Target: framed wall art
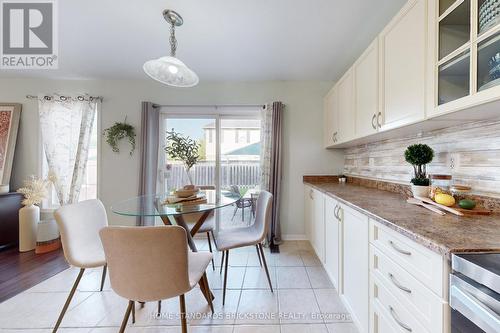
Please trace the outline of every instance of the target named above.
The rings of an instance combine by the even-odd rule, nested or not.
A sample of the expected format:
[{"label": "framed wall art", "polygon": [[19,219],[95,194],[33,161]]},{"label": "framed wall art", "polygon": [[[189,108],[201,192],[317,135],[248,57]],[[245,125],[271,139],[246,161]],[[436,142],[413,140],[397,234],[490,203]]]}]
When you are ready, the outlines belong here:
[{"label": "framed wall art", "polygon": [[21,110],[21,104],[13,103],[0,103],[0,185],[9,185],[11,174],[18,129],[19,125]]}]

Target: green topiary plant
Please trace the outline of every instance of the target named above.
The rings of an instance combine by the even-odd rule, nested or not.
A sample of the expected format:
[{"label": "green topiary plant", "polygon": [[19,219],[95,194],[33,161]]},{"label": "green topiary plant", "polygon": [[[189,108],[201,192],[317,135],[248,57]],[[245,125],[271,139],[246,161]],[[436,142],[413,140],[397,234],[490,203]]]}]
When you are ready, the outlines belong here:
[{"label": "green topiary plant", "polygon": [[171,159],[175,160],[179,160],[183,162],[189,181],[191,185],[193,184],[192,179],[190,173],[191,168],[199,161],[200,157],[199,152],[200,144],[188,136],[183,136],[182,134],[175,132],[173,128],[172,131],[167,131],[166,140],[167,138],[167,144],[164,148],[164,150]]},{"label": "green topiary plant", "polygon": [[430,163],[434,156],[434,152],[432,148],[425,144],[415,144],[408,147],[407,148],[404,154],[405,160],[413,166],[414,170],[414,177],[411,181],[412,184],[419,186],[429,186],[430,182],[427,177],[426,164]]},{"label": "green topiary plant", "polygon": [[132,155],[134,150],[136,146],[136,142],[135,137],[136,137],[135,128],[131,125],[126,123],[126,118],[123,123],[117,122],[112,126],[104,130],[103,134],[106,138],[106,142],[111,146],[113,152],[119,152],[118,142],[126,137],[131,146],[130,155]]}]

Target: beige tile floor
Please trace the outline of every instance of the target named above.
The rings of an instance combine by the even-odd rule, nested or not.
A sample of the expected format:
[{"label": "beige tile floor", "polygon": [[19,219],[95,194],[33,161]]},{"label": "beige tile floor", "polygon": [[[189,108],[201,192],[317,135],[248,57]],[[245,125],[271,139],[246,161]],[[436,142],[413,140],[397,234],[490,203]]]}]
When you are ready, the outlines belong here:
[{"label": "beige tile floor", "polygon": [[[269,290],[264,270],[260,268],[255,247],[235,250],[231,254],[225,307],[221,306],[222,290],[222,277],[219,273],[220,254],[215,255],[217,267],[215,273],[210,266],[207,271],[210,284],[215,296],[215,315],[211,317],[209,309],[198,288],[186,294],[186,306],[189,313],[188,330],[193,333],[357,333],[354,323],[339,318],[348,314],[309,243],[304,241],[288,241],[280,247],[281,254],[272,254],[265,250],[275,292]],[[71,268],[0,304],[0,332],[18,333],[23,332],[43,333],[50,332],[79,270]],[[98,292],[101,271],[97,269],[86,272],[58,332],[93,333],[117,332],[125,310],[127,302],[112,291],[107,279],[104,292]],[[156,303],[147,303],[144,309],[136,308],[136,324],[129,323],[126,332],[170,332],[180,332],[178,317],[178,298],[163,301],[161,318],[154,317]],[[199,250],[208,250],[206,240],[197,239]]]}]

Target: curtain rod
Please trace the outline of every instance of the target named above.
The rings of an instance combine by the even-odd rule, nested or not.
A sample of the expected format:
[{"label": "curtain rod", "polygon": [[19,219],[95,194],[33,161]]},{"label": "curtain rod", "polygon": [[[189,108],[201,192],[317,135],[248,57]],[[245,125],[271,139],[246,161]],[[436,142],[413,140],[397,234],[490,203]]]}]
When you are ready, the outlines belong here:
[{"label": "curtain rod", "polygon": [[[75,97],[63,95],[59,95],[57,94],[55,95],[59,96],[60,101],[64,101],[73,99],[79,101],[85,101],[100,100],[102,103],[103,97],[101,96],[96,96],[82,95],[78,95]],[[28,99],[38,99],[38,96],[34,95],[26,95],[27,100]],[[48,100],[52,100],[53,98],[52,96],[48,95],[44,95],[43,99]]]},{"label": "curtain rod", "polygon": [[224,107],[260,107],[264,108],[267,106],[264,104],[229,104],[209,105],[164,105],[156,104],[152,104],[156,107],[215,107],[215,108],[219,107],[223,108]]}]

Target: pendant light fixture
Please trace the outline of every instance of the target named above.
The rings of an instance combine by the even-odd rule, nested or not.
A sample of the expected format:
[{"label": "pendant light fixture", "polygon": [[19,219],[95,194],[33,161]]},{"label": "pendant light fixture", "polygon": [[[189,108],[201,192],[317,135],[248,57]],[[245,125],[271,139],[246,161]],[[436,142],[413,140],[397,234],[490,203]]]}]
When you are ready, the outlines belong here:
[{"label": "pendant light fixture", "polygon": [[170,25],[170,42],[171,52],[170,56],[166,56],[156,59],[147,61],[143,66],[143,69],[148,76],[155,80],[168,85],[178,87],[192,87],[198,84],[199,79],[195,72],[190,69],[180,60],[176,57],[177,41],[175,35],[175,27],[181,26],[184,23],[182,17],[177,12],[167,9],[163,11],[164,18]]}]

